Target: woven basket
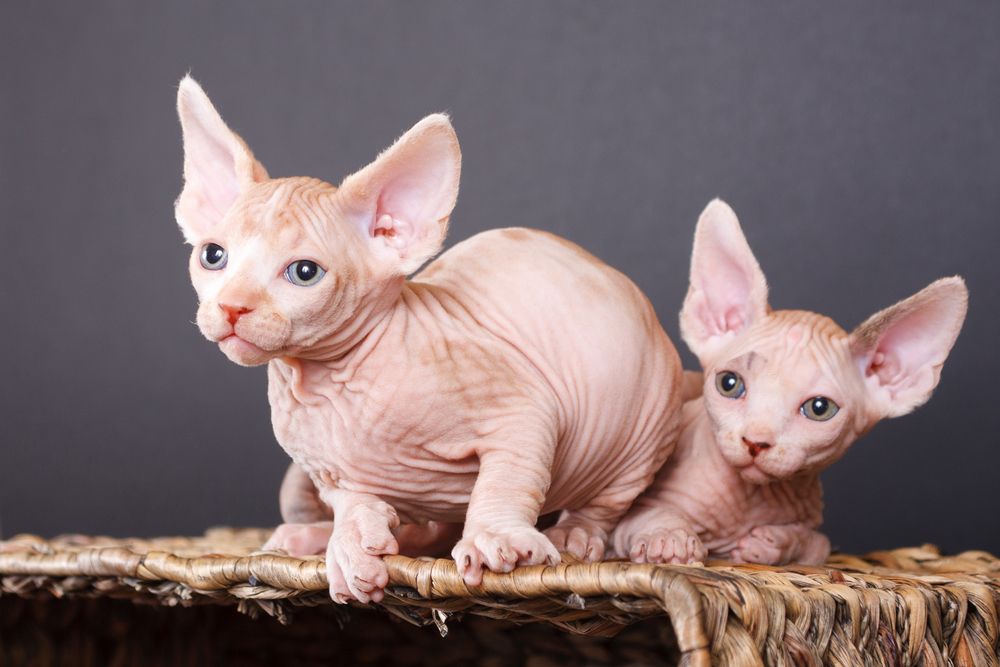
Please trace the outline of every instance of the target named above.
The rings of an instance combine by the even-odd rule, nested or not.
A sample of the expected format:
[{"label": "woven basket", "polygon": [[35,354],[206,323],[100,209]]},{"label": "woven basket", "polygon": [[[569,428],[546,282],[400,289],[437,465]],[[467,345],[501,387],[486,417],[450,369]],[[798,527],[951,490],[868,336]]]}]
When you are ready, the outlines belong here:
[{"label": "woven basket", "polygon": [[[622,562],[578,563],[521,568],[511,574],[486,574],[481,587],[466,588],[450,560],[386,557],[391,580],[384,602],[362,609],[335,606],[328,597],[323,561],[320,557],[301,559],[257,551],[267,531],[216,529],[199,538],[117,539],[66,535],[53,541],[25,535],[0,543],[0,664],[66,664],[56,655],[89,656],[94,664],[159,664],[148,650],[155,638],[174,637],[176,645],[168,655],[162,642],[155,651],[165,664],[222,664],[204,643],[226,644],[229,664],[534,664],[648,664],[676,659],[680,664],[997,665],[1000,560],[984,551],[944,557],[932,546],[873,553],[863,557],[835,554],[825,567],[770,567],[711,562],[706,567],[637,565]],[[386,614],[418,626],[433,626],[428,630],[386,621]],[[235,605],[245,616],[228,613],[218,605]],[[281,624],[250,620],[263,615],[276,618]],[[250,656],[275,658],[256,663]],[[160,628],[151,634],[142,624]]]}]

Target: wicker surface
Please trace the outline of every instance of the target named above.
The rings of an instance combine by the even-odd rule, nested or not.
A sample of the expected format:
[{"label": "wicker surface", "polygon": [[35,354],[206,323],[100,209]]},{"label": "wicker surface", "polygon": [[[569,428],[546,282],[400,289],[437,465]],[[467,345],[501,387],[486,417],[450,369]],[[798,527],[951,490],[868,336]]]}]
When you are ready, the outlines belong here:
[{"label": "wicker surface", "polygon": [[[464,614],[519,622],[543,621],[575,633],[601,637],[614,635],[631,623],[658,616],[673,631],[663,640],[677,648],[682,664],[707,665],[714,659],[727,664],[976,664],[997,664],[1000,560],[982,551],[944,558],[931,546],[872,553],[863,558],[836,554],[825,568],[744,566],[712,562],[706,567],[636,565],[618,562],[522,568],[508,575],[486,574],[482,587],[468,589],[457,575],[452,561],[387,557],[392,583],[381,609],[415,624],[435,625],[442,634]],[[233,603],[252,616],[264,613],[286,622],[298,607],[333,606],[328,597],[322,558],[298,559],[272,553],[255,552],[267,534],[257,530],[214,530],[200,538],[133,540],[71,536],[48,541],[24,535],[0,544],[0,595],[24,597],[120,598],[165,606]]]}]

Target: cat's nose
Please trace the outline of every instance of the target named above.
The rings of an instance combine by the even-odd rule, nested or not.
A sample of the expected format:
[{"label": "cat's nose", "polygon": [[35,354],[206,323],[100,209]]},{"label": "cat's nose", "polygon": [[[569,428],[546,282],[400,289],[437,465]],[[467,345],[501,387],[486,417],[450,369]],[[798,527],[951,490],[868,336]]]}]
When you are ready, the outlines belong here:
[{"label": "cat's nose", "polygon": [[752,441],[745,437],[743,437],[743,442],[748,449],[751,457],[756,458],[760,452],[772,447],[772,444],[767,442],[758,442]]},{"label": "cat's nose", "polygon": [[253,311],[249,308],[240,306],[234,306],[220,303],[219,305],[220,309],[226,313],[227,319],[231,325],[235,325],[241,316]]}]

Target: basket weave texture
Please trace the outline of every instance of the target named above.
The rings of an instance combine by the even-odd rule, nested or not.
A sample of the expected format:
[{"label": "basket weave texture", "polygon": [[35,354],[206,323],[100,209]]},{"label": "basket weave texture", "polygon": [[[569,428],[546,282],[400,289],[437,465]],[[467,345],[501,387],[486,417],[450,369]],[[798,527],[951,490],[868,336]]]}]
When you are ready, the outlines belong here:
[{"label": "basket weave texture", "polygon": [[[544,622],[577,634],[608,637],[637,621],[659,617],[670,630],[669,643],[685,664],[998,665],[998,607],[1000,603],[1000,560],[986,552],[969,552],[945,558],[932,545],[872,553],[862,557],[835,553],[825,567],[773,567],[712,562],[704,566],[639,565],[615,561],[593,564],[564,561],[561,565],[520,568],[509,574],[486,573],[481,587],[466,587],[450,560],[386,556],[391,581],[381,609],[417,625],[434,625],[445,634],[450,620],[469,614],[520,623]],[[69,535],[50,540],[24,535],[0,543],[0,596],[113,598],[166,606],[230,604],[251,615],[267,614],[287,623],[301,606],[330,606],[323,560],[319,557],[301,559],[258,550],[268,533],[261,530],[214,529],[199,538],[121,539]]]}]

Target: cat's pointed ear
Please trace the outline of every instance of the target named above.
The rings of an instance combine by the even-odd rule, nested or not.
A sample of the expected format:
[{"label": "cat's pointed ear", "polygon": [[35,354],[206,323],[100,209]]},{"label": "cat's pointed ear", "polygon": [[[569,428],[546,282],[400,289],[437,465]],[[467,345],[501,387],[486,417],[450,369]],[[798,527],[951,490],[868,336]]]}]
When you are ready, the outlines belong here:
[{"label": "cat's pointed ear", "polygon": [[895,417],[908,413],[928,400],[939,381],[941,369],[960,331],[967,311],[968,293],[964,281],[958,276],[938,280],[914,295],[873,315],[855,329],[850,338],[851,350],[877,406],[885,417]]},{"label": "cat's pointed ear", "polygon": [[220,221],[240,194],[253,184],[267,179],[267,173],[241,138],[229,129],[199,84],[188,75],[179,84],[177,104],[183,135],[184,157],[184,187],[175,204],[175,214],[186,240],[191,244],[210,234],[212,227]]},{"label": "cat's pointed ear", "polygon": [[442,114],[434,114],[423,119],[377,157],[375,161],[345,179],[341,185],[338,194],[347,215],[369,239],[378,254],[388,258],[398,272],[405,275],[413,272],[439,251],[446,235],[449,218],[457,200],[461,163],[461,155],[457,137],[448,117]]},{"label": "cat's pointed ear", "polygon": [[709,204],[699,219],[696,230],[692,255],[689,287],[680,316],[680,329],[684,340],[703,365],[734,337],[768,312],[766,280],[745,238],[735,213],[725,202],[717,199]]}]

